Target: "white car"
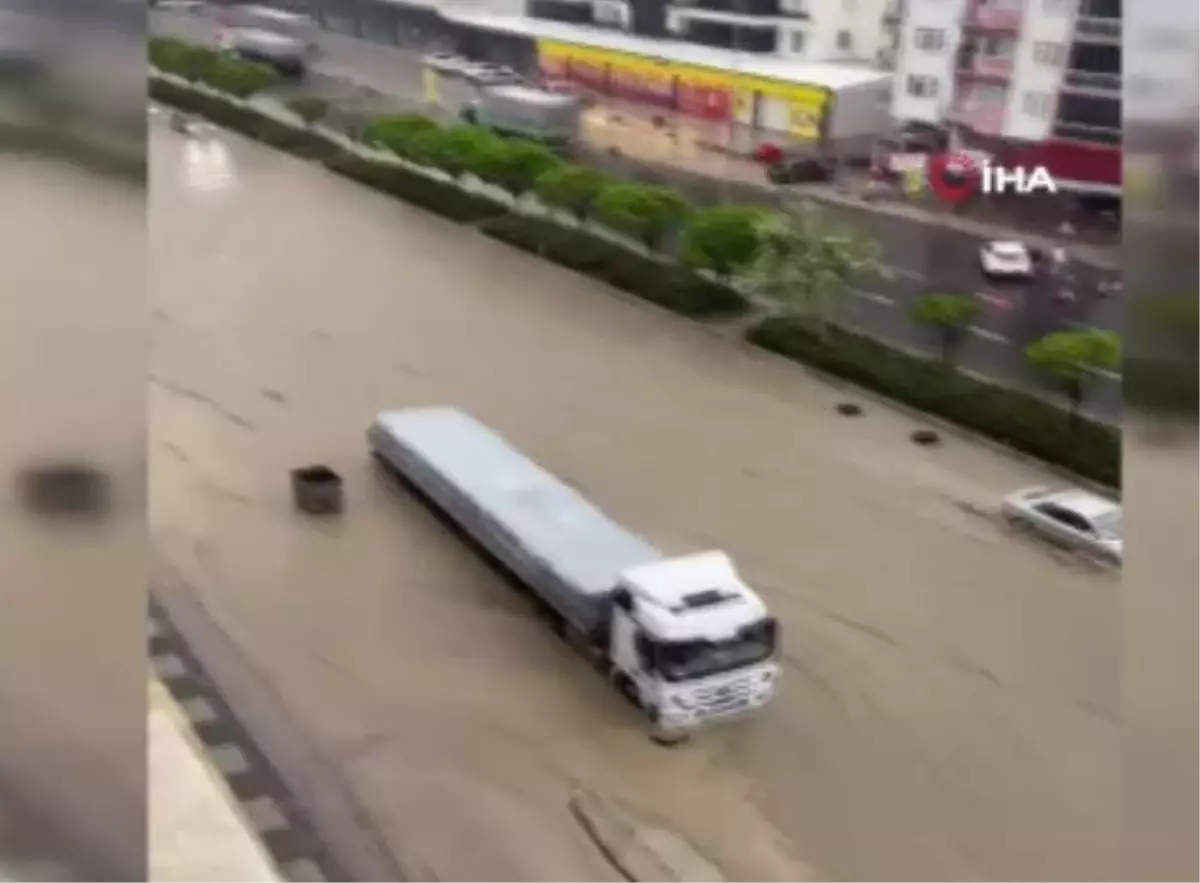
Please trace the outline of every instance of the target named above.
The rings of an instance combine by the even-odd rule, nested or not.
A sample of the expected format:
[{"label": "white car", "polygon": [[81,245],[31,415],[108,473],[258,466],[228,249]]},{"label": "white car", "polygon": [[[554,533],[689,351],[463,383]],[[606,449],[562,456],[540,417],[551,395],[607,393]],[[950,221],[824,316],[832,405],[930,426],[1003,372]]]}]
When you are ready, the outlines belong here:
[{"label": "white car", "polygon": [[979,253],[980,267],[985,277],[997,279],[1028,279],[1033,276],[1035,263],[1029,248],[1022,243],[1014,241],[991,241],[982,246]]},{"label": "white car", "polygon": [[462,72],[463,77],[473,84],[482,86],[491,85],[513,84],[522,82],[523,78],[515,71],[507,66],[491,63],[479,63],[471,65]]},{"label": "white car", "polygon": [[1123,533],[1122,508],[1117,502],[1084,490],[1035,487],[1016,492],[1004,499],[1002,509],[1005,518],[1011,523],[1025,527],[1046,538],[1074,549],[1083,551],[1110,562],[1120,564],[1123,558]]},{"label": "white car", "polygon": [[470,61],[452,53],[440,53],[427,54],[422,60],[426,67],[436,72],[448,75],[462,74],[473,65]]}]

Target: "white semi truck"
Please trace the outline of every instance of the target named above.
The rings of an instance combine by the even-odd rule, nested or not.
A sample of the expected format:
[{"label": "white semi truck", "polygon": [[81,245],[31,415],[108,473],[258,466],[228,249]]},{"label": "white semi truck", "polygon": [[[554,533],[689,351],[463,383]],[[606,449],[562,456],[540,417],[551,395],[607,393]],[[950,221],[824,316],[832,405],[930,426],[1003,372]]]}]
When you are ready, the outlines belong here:
[{"label": "white semi truck", "polygon": [[572,640],[650,720],[656,741],[678,742],[699,726],[763,709],[776,693],[778,627],[761,598],[741,580],[728,555],[715,551],[669,558],[611,520],[582,496],[509,445],[501,436],[461,411],[446,406],[381,412],[366,433],[371,451],[538,598],[560,632]]}]

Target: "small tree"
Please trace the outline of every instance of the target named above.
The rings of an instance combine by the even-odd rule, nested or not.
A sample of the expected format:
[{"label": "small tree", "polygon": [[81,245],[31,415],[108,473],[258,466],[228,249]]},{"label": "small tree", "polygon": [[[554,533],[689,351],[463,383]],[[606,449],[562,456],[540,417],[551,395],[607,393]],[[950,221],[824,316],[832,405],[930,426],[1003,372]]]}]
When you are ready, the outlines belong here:
[{"label": "small tree", "polygon": [[1114,333],[1093,328],[1054,332],[1030,344],[1025,351],[1026,358],[1034,369],[1066,396],[1072,416],[1076,415],[1083,404],[1091,382],[1099,372],[1116,370],[1121,360],[1120,338]]},{"label": "small tree", "polygon": [[362,132],[361,139],[365,144],[389,150],[399,156],[418,161],[424,157],[423,144],[431,142],[430,135],[440,135],[444,130],[437,122],[427,117],[416,114],[378,116],[370,120]]},{"label": "small tree", "polygon": [[668,188],[635,184],[618,184],[603,188],[596,201],[596,214],[598,219],[611,229],[638,241],[652,251],[659,249],[667,237],[688,215],[691,208],[678,193]]},{"label": "small tree", "polygon": [[330,109],[330,103],[325,99],[315,96],[298,96],[290,99],[286,102],[289,109],[308,125],[313,125],[326,117]]},{"label": "small tree", "polygon": [[813,323],[820,334],[826,335],[851,281],[868,273],[882,275],[884,271],[878,261],[879,245],[852,229],[834,227],[814,204],[804,203],[769,216],[759,223],[760,242],[756,258],[745,274],[746,282],[753,293],[771,302],[784,312]]},{"label": "small tree", "polygon": [[214,60],[205,73],[204,79],[209,85],[218,90],[242,99],[248,98],[277,84],[280,79],[279,74],[270,66],[254,62],[249,62],[227,56],[220,56]]},{"label": "small tree", "polygon": [[538,177],[534,189],[540,201],[547,206],[570,212],[581,224],[589,218],[600,194],[607,184],[605,176],[595,170],[578,165],[560,164],[547,170]]},{"label": "small tree", "polygon": [[938,335],[942,360],[949,365],[954,363],[971,324],[981,312],[978,301],[969,295],[927,294],[921,296],[912,304],[911,315],[913,320],[932,329]]},{"label": "small tree", "polygon": [[470,125],[462,125],[422,136],[419,142],[421,150],[427,153],[430,164],[457,178],[469,172],[473,172],[481,162],[485,162],[489,152],[503,146],[502,139],[487,131]]},{"label": "small tree", "polygon": [[551,169],[559,165],[560,161],[554,153],[544,146],[530,141],[507,141],[501,140],[480,155],[471,171],[484,181],[501,188],[518,199],[533,189],[539,178]]},{"label": "small tree", "polygon": [[711,271],[723,279],[728,279],[735,273],[751,265],[757,255],[760,239],[759,225],[767,212],[759,206],[723,205],[698,211],[689,219],[683,232],[681,258],[685,264],[695,269]]}]

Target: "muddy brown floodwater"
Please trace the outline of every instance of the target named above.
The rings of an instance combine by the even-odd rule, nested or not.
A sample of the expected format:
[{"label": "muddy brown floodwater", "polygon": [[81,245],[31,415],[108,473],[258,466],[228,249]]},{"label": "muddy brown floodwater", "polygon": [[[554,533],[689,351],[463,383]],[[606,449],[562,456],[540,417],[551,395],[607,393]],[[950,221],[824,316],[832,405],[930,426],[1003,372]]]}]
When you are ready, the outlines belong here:
[{"label": "muddy brown floodwater", "polygon": [[[1109,879],[1115,872],[1118,768],[1116,579],[1061,559],[1003,530],[986,513],[1007,490],[1048,479],[1035,468],[960,440],[930,451],[907,442],[912,420],[872,403],[857,421],[835,415],[839,393],[801,371],[612,293],[600,285],[230,135],[205,148],[159,123],[152,125],[155,347],[152,398],[152,519],[157,544],[183,596],[221,633],[220,673],[256,731],[343,852],[366,829],[405,872],[431,879],[613,880],[614,875],[566,810],[573,788],[599,790],[692,842],[732,879]],[[471,411],[653,542],[675,552],[716,546],[729,550],[783,621],[785,675],[778,703],[761,719],[713,732],[680,751],[652,746],[619,701],[543,628],[520,597],[417,504],[370,468],[362,433],[380,408],[448,402]],[[348,512],[325,527],[292,514],[287,470],[311,462],[327,462],[347,477]]]}]

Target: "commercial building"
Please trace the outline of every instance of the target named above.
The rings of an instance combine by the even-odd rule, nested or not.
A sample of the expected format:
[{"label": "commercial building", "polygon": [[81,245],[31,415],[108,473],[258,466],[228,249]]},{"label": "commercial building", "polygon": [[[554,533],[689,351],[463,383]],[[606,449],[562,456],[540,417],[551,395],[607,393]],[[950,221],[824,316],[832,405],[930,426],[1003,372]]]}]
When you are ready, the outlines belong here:
[{"label": "commercial building", "polygon": [[1008,165],[1045,166],[1062,185],[1085,191],[1118,193],[1121,181],[1122,107],[1121,0],[906,0],[895,70],[894,116],[900,121],[947,126],[960,145],[990,151]]},{"label": "commercial building", "polygon": [[527,14],[532,17],[579,25],[607,28],[634,35],[762,55],[775,55],[803,61],[875,61],[883,48],[891,46],[885,15],[896,0],[528,0]]}]

